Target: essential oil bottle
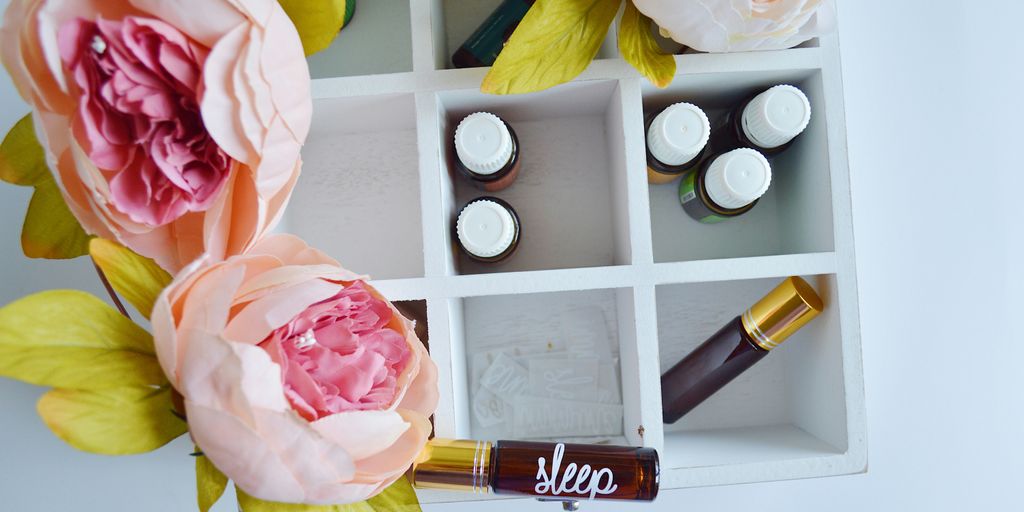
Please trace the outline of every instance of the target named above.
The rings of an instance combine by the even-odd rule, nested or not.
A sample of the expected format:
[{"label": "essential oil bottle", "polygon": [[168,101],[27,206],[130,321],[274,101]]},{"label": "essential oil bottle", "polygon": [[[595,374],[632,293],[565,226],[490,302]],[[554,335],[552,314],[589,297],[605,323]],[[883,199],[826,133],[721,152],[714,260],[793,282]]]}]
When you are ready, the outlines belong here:
[{"label": "essential oil bottle", "polygon": [[490,192],[497,192],[510,186],[518,176],[520,168],[519,142],[515,131],[502,119],[496,115],[484,112],[478,112],[469,115],[461,121],[456,129],[453,142],[455,159],[454,165],[459,173],[468,179],[479,189]]},{"label": "essential oil bottle", "polygon": [[776,85],[750,98],[728,114],[720,125],[716,127],[711,136],[711,145],[715,153],[743,147],[753,148],[770,157],[778,154],[790,147],[794,139],[804,131],[809,124],[811,116],[811,105],[806,95],[799,88],[789,85]]},{"label": "essential oil bottle", "polygon": [[455,68],[484,67],[492,65],[508,40],[530,8],[536,0],[504,0],[479,27],[460,47],[452,56],[452,63]]},{"label": "essential oil bottle", "polygon": [[511,441],[484,442],[480,441],[434,439],[429,441],[413,465],[412,482],[415,487],[467,492],[524,495],[573,501],[587,499],[641,501],[653,501],[658,494],[660,475],[659,457],[655,449],[617,446]]},{"label": "essential oil bottle", "polygon": [[697,167],[708,143],[711,130],[708,118],[702,109],[690,103],[677,103],[649,116],[646,123],[647,145],[647,172],[649,184],[662,184],[671,182],[687,172]]},{"label": "essential oil bottle", "polygon": [[749,148],[740,148],[706,159],[698,171],[686,174],[680,184],[679,197],[684,210],[689,215],[702,223],[716,223],[744,214],[752,209],[770,186],[772,173],[770,164],[764,156],[757,151]]},{"label": "essential oil bottle", "polygon": [[469,202],[461,210],[456,221],[455,232],[461,250],[471,259],[485,263],[497,263],[508,259],[517,249],[521,235],[521,228],[518,214],[510,204],[496,197],[480,197]]},{"label": "essential oil bottle", "polygon": [[661,376],[663,417],[666,424],[675,422],[764,357],[772,350],[819,314],[823,308],[822,300],[808,283],[800,277],[789,277],[744,313],[728,323]]}]

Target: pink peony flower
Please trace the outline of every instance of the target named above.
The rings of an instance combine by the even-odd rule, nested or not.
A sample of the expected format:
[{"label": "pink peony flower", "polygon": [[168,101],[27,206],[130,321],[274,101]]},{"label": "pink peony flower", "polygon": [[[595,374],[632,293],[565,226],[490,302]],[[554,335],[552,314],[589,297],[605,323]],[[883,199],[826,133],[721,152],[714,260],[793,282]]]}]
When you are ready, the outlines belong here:
[{"label": "pink peony flower", "polygon": [[295,503],[340,504],[361,501],[377,494],[405,473],[431,433],[430,420],[438,402],[437,369],[414,332],[413,325],[371,287],[328,257],[291,235],[273,235],[257,243],[248,253],[219,262],[197,261],[181,272],[155,303],[152,322],[159,361],[184,401],[192,438],[213,463],[247,493],[264,500]]},{"label": "pink peony flower", "polygon": [[411,350],[404,334],[387,326],[395,315],[385,300],[374,296],[362,281],[357,281],[331,297],[308,307],[285,325],[276,329],[260,345],[282,369],[286,394],[294,409],[309,421],[345,411],[378,410],[386,408],[392,403],[397,392],[397,376],[403,372],[410,358]]},{"label": "pink peony flower", "polygon": [[189,211],[204,211],[209,208],[225,181],[233,161],[212,139],[204,126],[197,100],[203,66],[208,52],[172,26],[155,19],[129,16],[119,21],[74,19],[63,24],[58,33],[61,58],[81,92],[78,102],[77,140],[85,141],[88,156],[97,167],[111,172],[111,201],[115,208],[127,214],[133,221],[155,227],[174,221]]},{"label": "pink peony flower", "polygon": [[68,206],[88,233],[117,240],[174,272],[205,252],[218,259],[247,250],[278,221],[301,169],[299,151],[307,135],[311,117],[310,80],[299,36],[276,0],[113,0],[73,2],[68,0],[12,0],[0,31],[0,55],[22,97],[30,103],[39,137]]}]

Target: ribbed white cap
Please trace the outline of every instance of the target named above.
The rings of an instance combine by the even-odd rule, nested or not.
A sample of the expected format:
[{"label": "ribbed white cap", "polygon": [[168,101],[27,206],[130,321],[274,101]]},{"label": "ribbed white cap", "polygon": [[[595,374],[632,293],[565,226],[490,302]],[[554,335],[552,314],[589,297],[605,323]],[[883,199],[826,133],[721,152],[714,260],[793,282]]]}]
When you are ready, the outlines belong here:
[{"label": "ribbed white cap", "polygon": [[741,208],[760,198],[769,188],[771,181],[771,170],[769,162],[760,152],[749,148],[741,148],[720,155],[711,163],[704,178],[704,186],[711,200],[721,207],[731,209]]},{"label": "ribbed white cap", "polygon": [[779,147],[787,143],[805,130],[809,123],[811,115],[811,105],[805,94],[799,89],[790,85],[776,85],[758,95],[748,103],[742,114],[742,127],[749,139],[761,147],[768,149]]},{"label": "ribbed white cap", "polygon": [[513,153],[513,141],[507,126],[500,118],[493,114],[482,112],[477,112],[465,117],[458,126],[455,133],[455,143],[457,155],[464,166],[472,172],[483,175],[494,174],[507,164]]},{"label": "ribbed white cap", "polygon": [[652,156],[666,165],[674,166],[686,164],[699,154],[708,142],[710,134],[710,124],[708,118],[701,108],[689,103],[677,103],[665,109],[655,117],[648,130],[647,137],[647,144]]},{"label": "ribbed white cap", "polygon": [[514,242],[516,231],[515,221],[511,213],[503,206],[493,201],[487,200],[480,200],[471,203],[464,208],[457,219],[457,233],[460,243],[468,252],[479,257],[486,258],[497,256],[504,252]]}]

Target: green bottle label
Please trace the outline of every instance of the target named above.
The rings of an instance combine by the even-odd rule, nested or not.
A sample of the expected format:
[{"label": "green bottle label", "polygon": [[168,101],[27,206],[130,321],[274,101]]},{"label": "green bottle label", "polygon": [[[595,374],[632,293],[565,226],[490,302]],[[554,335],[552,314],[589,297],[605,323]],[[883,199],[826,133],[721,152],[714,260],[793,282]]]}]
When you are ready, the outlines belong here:
[{"label": "green bottle label", "polygon": [[696,188],[696,178],[699,171],[688,171],[681,181],[679,191],[679,196],[680,202],[684,210],[693,218],[703,223],[712,224],[728,220],[729,217],[724,217],[716,214],[703,203],[698,196]]},{"label": "green bottle label", "polygon": [[468,39],[462,46],[487,67],[492,65],[503,48],[505,42],[511,35],[530,8],[532,3],[524,0],[505,0]]}]

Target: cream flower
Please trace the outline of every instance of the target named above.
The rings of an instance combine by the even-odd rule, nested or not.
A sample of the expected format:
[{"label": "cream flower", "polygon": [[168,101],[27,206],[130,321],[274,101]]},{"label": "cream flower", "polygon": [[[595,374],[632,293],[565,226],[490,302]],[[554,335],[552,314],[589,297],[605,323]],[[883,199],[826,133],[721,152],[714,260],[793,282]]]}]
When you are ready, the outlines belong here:
[{"label": "cream flower", "polygon": [[784,49],[796,46],[810,39],[831,31],[835,24],[835,12],[833,0],[632,0],[638,9],[656,22],[663,32],[676,41],[693,49],[706,52],[729,52]]}]

